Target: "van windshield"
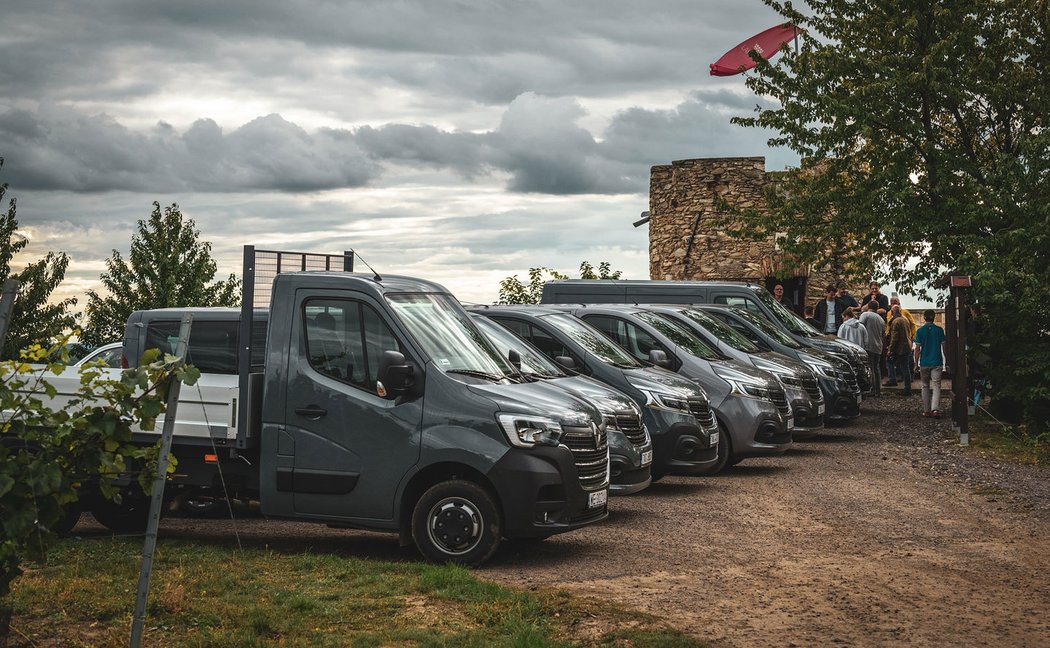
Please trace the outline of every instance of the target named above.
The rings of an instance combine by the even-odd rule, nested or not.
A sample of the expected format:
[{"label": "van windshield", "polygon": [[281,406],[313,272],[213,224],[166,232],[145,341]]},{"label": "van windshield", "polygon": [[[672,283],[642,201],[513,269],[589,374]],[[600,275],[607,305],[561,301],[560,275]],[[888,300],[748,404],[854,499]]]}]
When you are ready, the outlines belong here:
[{"label": "van windshield", "polygon": [[494,379],[502,379],[513,371],[509,361],[505,360],[471,321],[466,313],[450,295],[435,293],[415,293],[411,294],[389,294],[385,296],[393,310],[417,342],[432,360],[435,367],[446,373],[478,374]]},{"label": "van windshield", "polygon": [[507,358],[511,350],[516,351],[520,356],[521,373],[530,376],[549,378],[563,377],[567,375],[555,364],[534,347],[501,325],[483,316],[473,316],[472,320],[490,340],[503,357]]},{"label": "van windshield", "polygon": [[693,309],[683,309],[678,312],[705,329],[721,341],[733,348],[746,353],[759,353],[760,348],[738,332],[722,322],[699,310]]},{"label": "van windshield", "polygon": [[805,328],[799,324],[797,316],[775,299],[768,291],[761,287],[753,286],[752,289],[756,295],[767,307],[779,323],[780,323],[790,332],[797,335],[810,336]]},{"label": "van windshield", "polygon": [[552,314],[543,317],[544,321],[550,324],[567,335],[602,362],[621,368],[631,368],[644,366],[640,362],[609,340],[602,332],[574,316],[566,314]]},{"label": "van windshield", "polygon": [[764,318],[756,315],[742,308],[737,308],[733,307],[733,312],[748,322],[752,324],[765,334],[779,343],[790,348],[797,349],[802,348],[802,345],[786,334],[779,328]]},{"label": "van windshield", "polygon": [[708,361],[715,361],[724,359],[720,353],[712,348],[696,335],[664,315],[651,312],[642,312],[637,314],[638,318],[648,323],[676,345],[692,355]]}]

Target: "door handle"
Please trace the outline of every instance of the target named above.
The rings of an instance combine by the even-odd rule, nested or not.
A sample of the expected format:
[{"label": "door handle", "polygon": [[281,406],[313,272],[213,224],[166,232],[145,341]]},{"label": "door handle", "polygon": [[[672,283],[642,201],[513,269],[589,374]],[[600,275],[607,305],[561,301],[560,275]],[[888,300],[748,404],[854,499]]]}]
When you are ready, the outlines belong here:
[{"label": "door handle", "polygon": [[327,410],[316,406],[309,406],[304,408],[298,408],[294,410],[296,414],[306,417],[312,420],[316,420],[319,419],[327,414]]}]

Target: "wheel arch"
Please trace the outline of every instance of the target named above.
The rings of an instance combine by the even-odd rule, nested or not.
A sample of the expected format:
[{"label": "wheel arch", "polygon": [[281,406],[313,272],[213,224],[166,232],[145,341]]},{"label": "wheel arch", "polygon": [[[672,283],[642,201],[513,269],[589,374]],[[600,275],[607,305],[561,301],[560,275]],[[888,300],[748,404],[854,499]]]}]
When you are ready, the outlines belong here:
[{"label": "wheel arch", "polygon": [[397,515],[399,540],[404,547],[412,544],[411,529],[412,515],[417,501],[431,487],[439,483],[455,479],[469,481],[485,489],[492,496],[501,519],[504,518],[503,504],[493,483],[480,471],[466,464],[452,461],[446,461],[429,465],[413,475],[403,489],[398,502],[398,511]]}]

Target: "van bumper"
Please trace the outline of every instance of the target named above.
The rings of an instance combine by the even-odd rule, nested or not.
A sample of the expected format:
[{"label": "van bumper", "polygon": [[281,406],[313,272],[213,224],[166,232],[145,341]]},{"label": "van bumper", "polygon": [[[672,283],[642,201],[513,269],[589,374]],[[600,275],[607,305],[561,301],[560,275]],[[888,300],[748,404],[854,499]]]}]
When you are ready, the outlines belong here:
[{"label": "van bumper", "polygon": [[821,378],[820,383],[821,389],[825,396],[826,406],[825,421],[843,421],[855,419],[860,416],[860,393],[851,391],[847,383],[843,381],[826,378]]},{"label": "van bumper", "polygon": [[608,515],[607,504],[593,507],[588,505],[592,493],[583,489],[577,480],[575,464],[570,450],[559,447],[537,447],[528,449],[514,448],[508,450],[486,475],[497,490],[504,517],[504,535],[509,538],[544,537],[565,532],[606,519]]},{"label": "van bumper", "polygon": [[[646,407],[643,416],[651,434],[654,454],[652,468],[652,473],[657,476],[668,474],[688,476],[702,474],[717,462],[717,436],[714,437],[716,443],[711,443],[712,434],[700,428],[692,414],[670,410]],[[718,433],[716,428],[710,432]]]},{"label": "van bumper", "polygon": [[732,452],[734,458],[773,456],[782,455],[791,445],[791,433],[787,426],[787,422],[772,401],[761,399],[730,395],[719,404],[717,410],[732,440]]}]

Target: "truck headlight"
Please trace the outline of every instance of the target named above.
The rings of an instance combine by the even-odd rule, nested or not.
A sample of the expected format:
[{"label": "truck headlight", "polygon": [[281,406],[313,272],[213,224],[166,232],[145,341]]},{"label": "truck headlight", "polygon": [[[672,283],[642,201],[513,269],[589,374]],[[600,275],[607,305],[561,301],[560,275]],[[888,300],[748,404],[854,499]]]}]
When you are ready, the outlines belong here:
[{"label": "truck headlight", "polygon": [[555,447],[559,445],[563,430],[560,423],[553,419],[520,414],[498,414],[498,422],[513,446],[526,448],[538,445]]}]

